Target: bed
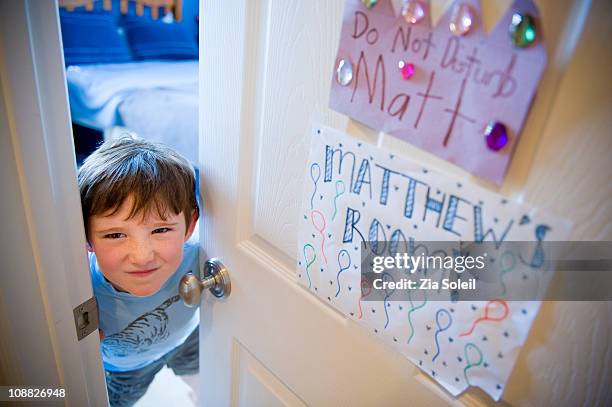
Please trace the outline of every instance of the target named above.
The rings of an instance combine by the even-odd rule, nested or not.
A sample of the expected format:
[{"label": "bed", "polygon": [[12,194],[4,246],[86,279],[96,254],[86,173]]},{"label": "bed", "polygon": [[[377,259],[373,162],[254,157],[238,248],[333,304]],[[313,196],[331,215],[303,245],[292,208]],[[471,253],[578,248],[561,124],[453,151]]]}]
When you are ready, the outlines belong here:
[{"label": "bed", "polygon": [[73,122],[90,128],[106,131],[107,136],[121,131],[117,126],[135,133],[142,137],[167,144],[175,148],[193,162],[197,162],[198,104],[198,61],[145,61],[129,63],[68,66],[66,74],[71,112]]},{"label": "bed", "polygon": [[[62,27],[68,93],[72,119],[75,124],[99,131],[107,138],[127,132],[172,146],[192,162],[197,164],[198,106],[198,86],[197,29],[189,33],[176,20],[176,15],[182,16],[182,1],[154,0],[134,2],[131,7],[126,0],[107,1],[89,4],[93,0],[61,0],[60,20]],[[149,7],[144,3],[155,3],[156,7]],[[120,10],[112,12],[112,6]]]}]

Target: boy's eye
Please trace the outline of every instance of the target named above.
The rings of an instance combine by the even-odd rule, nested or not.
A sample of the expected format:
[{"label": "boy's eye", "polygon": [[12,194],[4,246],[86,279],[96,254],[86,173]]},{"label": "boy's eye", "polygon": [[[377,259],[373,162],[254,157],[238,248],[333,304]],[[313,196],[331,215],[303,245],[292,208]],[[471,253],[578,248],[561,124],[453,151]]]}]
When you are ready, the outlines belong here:
[{"label": "boy's eye", "polygon": [[158,228],[154,230],[153,233],[166,233],[172,230],[171,228]]},{"label": "boy's eye", "polygon": [[105,235],[104,238],[113,239],[118,239],[124,236],[126,236],[122,233],[112,233]]}]

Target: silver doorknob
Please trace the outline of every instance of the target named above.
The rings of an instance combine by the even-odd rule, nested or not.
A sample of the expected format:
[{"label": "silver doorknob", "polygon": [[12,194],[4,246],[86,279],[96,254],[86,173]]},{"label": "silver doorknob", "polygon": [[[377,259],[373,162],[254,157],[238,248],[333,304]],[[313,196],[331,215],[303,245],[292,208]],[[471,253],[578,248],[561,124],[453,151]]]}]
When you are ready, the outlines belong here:
[{"label": "silver doorknob", "polygon": [[201,300],[202,291],[208,288],[213,295],[218,298],[230,296],[231,290],[231,283],[228,270],[220,260],[215,258],[208,259],[204,266],[204,278],[201,280],[191,272],[184,275],[181,279],[179,286],[179,294],[185,304],[190,307],[195,307],[199,305]]}]

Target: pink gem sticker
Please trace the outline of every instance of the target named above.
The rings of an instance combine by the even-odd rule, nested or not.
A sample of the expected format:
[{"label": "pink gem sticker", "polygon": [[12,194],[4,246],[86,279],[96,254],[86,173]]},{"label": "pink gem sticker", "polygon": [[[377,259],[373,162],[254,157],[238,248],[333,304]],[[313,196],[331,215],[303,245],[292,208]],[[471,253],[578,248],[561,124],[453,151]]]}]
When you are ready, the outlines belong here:
[{"label": "pink gem sticker", "polygon": [[414,64],[405,62],[406,61],[400,60],[398,64],[398,67],[400,71],[401,75],[404,80],[408,80],[412,78],[415,72],[415,68]]}]

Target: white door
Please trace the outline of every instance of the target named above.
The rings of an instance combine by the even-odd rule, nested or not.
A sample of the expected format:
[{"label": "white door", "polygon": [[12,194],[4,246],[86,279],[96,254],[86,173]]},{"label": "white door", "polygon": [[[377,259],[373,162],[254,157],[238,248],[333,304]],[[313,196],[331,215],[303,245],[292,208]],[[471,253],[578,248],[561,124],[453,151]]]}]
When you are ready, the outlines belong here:
[{"label": "white door", "polygon": [[[295,258],[302,183],[309,141],[306,135],[312,119],[412,157],[426,158],[430,164],[467,178],[463,172],[400,141],[372,131],[328,109],[329,86],[341,24],[344,0],[201,1],[200,144],[201,191],[204,203],[204,214],[200,236],[207,255],[221,258],[230,271],[233,291],[228,299],[217,300],[208,295],[202,301],[200,333],[201,396],[203,405],[279,406],[368,405],[449,405],[457,402],[409,361],[297,285]],[[606,59],[589,70],[589,81],[609,84],[606,69],[611,58],[596,30],[605,28],[612,11],[604,0],[596,2],[566,1],[539,1],[549,52],[549,65],[512,166],[500,193],[544,208],[576,221],[573,240],[610,240],[609,179],[608,155],[611,147],[606,128],[611,122],[603,116],[590,117],[588,113],[609,105],[609,93],[585,85],[582,76],[590,61]],[[609,304],[548,303],[543,306],[512,375],[503,399],[513,404],[554,405],[590,404],[609,400],[605,352],[610,337]],[[503,0],[484,3],[485,27],[490,26],[511,2]],[[459,404],[487,405],[493,402],[480,391],[471,390],[458,399]],[[587,15],[589,24],[576,55],[572,56]],[[586,175],[579,194],[573,193],[576,183]],[[591,329],[599,333],[596,338],[580,336]],[[598,166],[599,172],[591,174],[590,165]]]}]

